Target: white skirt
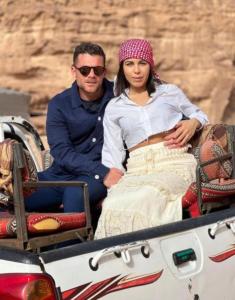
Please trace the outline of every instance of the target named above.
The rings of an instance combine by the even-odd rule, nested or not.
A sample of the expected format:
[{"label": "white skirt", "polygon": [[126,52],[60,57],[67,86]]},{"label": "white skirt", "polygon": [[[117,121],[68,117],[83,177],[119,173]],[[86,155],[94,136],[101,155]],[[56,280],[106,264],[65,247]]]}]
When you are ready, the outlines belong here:
[{"label": "white skirt", "polygon": [[181,199],[191,182],[195,181],[196,160],[192,154],[187,153],[188,146],[182,148],[172,149],[165,147],[163,142],[152,145],[149,145],[132,151],[128,160],[127,169],[128,170],[118,183],[108,190],[108,194],[103,203],[102,210],[95,235],[95,239],[112,236],[133,231],[177,221],[182,219],[182,210]]}]

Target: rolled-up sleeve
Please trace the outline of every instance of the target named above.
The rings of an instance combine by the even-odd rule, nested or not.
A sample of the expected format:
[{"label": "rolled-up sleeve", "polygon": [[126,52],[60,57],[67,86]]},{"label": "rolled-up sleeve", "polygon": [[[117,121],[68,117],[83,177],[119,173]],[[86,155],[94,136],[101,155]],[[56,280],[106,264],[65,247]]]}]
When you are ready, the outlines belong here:
[{"label": "rolled-up sleeve", "polygon": [[183,91],[178,88],[177,87],[178,98],[177,96],[178,107],[181,112],[187,117],[190,119],[194,118],[198,120],[201,124],[201,127],[208,123],[208,118],[206,114],[197,106],[190,102],[190,101],[187,97],[183,92]]},{"label": "rolled-up sleeve", "polygon": [[105,166],[110,168],[113,167],[117,168],[125,172],[125,170],[122,164],[125,159],[126,153],[126,152],[124,148],[121,130],[120,126],[117,123],[112,117],[110,110],[106,109],[103,122],[104,130],[104,142],[102,150],[102,162]]}]

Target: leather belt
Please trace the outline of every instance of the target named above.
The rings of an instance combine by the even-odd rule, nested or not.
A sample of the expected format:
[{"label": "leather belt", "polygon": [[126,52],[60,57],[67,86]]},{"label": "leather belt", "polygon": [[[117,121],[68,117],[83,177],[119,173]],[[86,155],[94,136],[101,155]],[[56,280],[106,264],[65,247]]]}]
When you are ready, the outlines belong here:
[{"label": "leather belt", "polygon": [[129,151],[130,152],[131,152],[137,149],[148,145],[155,144],[161,142],[163,142],[165,137],[169,134],[173,132],[175,130],[169,130],[147,137],[149,138],[128,149]]}]

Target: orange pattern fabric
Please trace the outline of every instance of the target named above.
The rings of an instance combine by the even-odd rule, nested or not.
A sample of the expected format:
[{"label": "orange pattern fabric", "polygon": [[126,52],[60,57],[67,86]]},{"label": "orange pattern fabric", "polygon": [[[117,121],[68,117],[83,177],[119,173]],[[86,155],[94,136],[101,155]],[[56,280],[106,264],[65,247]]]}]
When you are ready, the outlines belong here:
[{"label": "orange pattern fabric", "polygon": [[[8,208],[12,208],[13,202],[13,146],[17,141],[11,139],[7,139],[0,143],[0,205]],[[34,163],[28,151],[24,149],[25,166],[22,170],[22,182],[32,181],[36,182],[38,178],[37,175],[37,171]],[[24,197],[28,196],[36,189],[30,188],[24,188],[23,193]]]},{"label": "orange pattern fabric", "polygon": [[12,196],[13,192],[13,185],[12,180],[13,180],[12,176],[13,176],[12,172],[13,168],[13,145],[16,141],[9,139],[7,139],[0,143],[0,189],[4,194]]},{"label": "orange pattern fabric", "polygon": [[[202,202],[205,203],[212,202],[228,204],[232,201],[228,198],[232,195],[235,195],[235,179],[231,179],[232,171],[232,163],[231,159],[222,160],[203,167],[200,172],[201,180]],[[199,145],[194,150],[194,154],[199,164],[226,154],[231,151],[231,141],[226,126],[222,124],[218,124],[216,125],[211,125],[205,129],[205,133],[202,132],[203,140],[199,140]],[[197,198],[198,191],[197,190],[196,182],[193,182],[189,187],[182,199],[182,204],[183,208],[188,208],[191,217],[196,217],[200,215]]]},{"label": "orange pattern fabric", "polygon": [[[27,216],[27,227],[29,235],[35,235],[46,234],[84,227],[86,223],[86,217],[84,212],[82,213],[32,213]],[[4,212],[0,214],[0,238],[16,236],[16,232],[17,226],[15,216]]]}]

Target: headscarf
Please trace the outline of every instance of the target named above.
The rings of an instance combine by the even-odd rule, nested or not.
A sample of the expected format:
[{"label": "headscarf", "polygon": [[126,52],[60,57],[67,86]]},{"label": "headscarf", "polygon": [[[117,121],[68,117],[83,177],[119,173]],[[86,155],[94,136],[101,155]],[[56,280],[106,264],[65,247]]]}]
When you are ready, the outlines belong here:
[{"label": "headscarf", "polygon": [[125,60],[129,58],[135,58],[142,59],[148,62],[152,68],[154,66],[153,57],[153,53],[152,48],[150,44],[147,40],[141,39],[131,39],[124,41],[121,45],[119,51],[119,61],[120,63]]},{"label": "headscarf", "polygon": [[141,59],[145,60],[150,66],[153,74],[156,79],[159,79],[159,75],[154,71],[154,65],[153,52],[151,44],[146,40],[142,39],[131,39],[124,41],[121,45],[119,51],[119,63],[123,62],[124,60],[132,58]]}]

